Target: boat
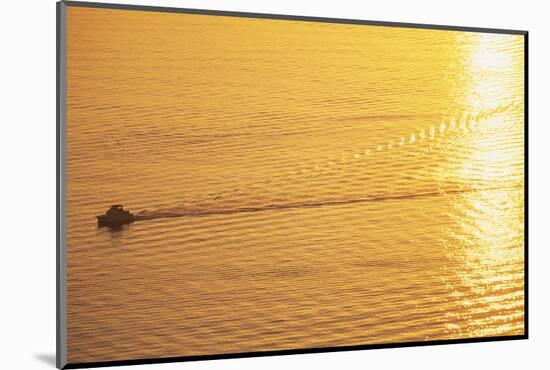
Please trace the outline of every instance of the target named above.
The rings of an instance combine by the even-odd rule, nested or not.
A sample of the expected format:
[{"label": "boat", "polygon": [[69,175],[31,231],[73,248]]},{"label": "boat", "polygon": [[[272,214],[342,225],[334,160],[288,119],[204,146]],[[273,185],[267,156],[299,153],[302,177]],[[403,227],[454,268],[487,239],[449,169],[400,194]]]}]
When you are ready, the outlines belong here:
[{"label": "boat", "polygon": [[98,220],[98,226],[120,226],[134,222],[135,218],[135,215],[124,209],[122,205],[117,204],[111,206],[104,215],[100,215],[96,216]]}]

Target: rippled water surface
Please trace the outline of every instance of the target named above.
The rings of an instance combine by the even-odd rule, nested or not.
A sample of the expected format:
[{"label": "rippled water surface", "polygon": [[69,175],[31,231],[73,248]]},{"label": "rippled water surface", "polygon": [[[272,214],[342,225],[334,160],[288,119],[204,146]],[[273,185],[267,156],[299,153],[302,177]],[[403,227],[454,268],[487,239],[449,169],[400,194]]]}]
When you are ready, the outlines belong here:
[{"label": "rippled water surface", "polygon": [[[524,165],[523,36],[146,12],[68,7],[68,361],[83,362],[478,337],[524,334]],[[118,230],[97,227],[95,216],[119,202],[144,219]]]}]

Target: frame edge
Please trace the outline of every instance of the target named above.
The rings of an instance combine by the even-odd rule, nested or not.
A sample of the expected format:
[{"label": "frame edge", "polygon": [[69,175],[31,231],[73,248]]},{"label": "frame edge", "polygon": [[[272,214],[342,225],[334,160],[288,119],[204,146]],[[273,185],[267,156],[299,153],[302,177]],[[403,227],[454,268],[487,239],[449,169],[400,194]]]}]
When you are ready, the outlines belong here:
[{"label": "frame edge", "polygon": [[524,265],[523,269],[524,283],[523,293],[524,297],[523,309],[524,313],[523,331],[525,335],[525,339],[529,339],[529,32],[525,32],[523,36],[523,75],[524,81],[523,85],[524,107],[524,128],[523,147],[524,153],[523,160],[525,184],[524,185],[524,212],[524,248],[523,261]]},{"label": "frame edge", "polygon": [[65,178],[66,172],[65,163],[66,101],[66,38],[67,18],[65,2],[60,1],[56,3],[56,367],[62,370],[67,364],[67,344],[66,301],[66,246],[65,217],[66,193]]},{"label": "frame edge", "polygon": [[394,27],[454,31],[487,33],[508,34],[524,35],[529,31],[523,30],[502,29],[475,27],[467,27],[448,25],[425,24],[390,21],[382,21],[340,18],[276,14],[234,11],[214,10],[190,8],[185,8],[158,6],[154,6],[93,2],[66,0],[61,0],[66,6],[77,7],[99,8],[115,10],[130,10],[156,12],[181,13],[200,15],[222,16],[279,20],[329,23]]}]

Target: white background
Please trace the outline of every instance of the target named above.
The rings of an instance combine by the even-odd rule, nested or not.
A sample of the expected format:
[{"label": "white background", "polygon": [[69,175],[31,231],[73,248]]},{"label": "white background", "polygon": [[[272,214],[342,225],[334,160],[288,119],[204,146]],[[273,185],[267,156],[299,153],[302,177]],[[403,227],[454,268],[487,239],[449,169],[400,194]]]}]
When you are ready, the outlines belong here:
[{"label": "white background", "polygon": [[[0,298],[0,369],[53,369],[55,356],[55,59],[55,0],[2,1],[0,29],[1,96],[0,135],[0,252],[1,293]],[[137,369],[296,369],[311,367],[324,369],[341,368],[473,369],[484,368],[510,369],[527,368],[549,368],[550,336],[549,318],[550,308],[548,234],[550,223],[546,216],[549,203],[550,178],[548,162],[550,133],[546,109],[550,104],[549,84],[550,54],[549,12],[544,10],[546,1],[466,1],[380,0],[371,2],[345,0],[331,1],[297,0],[153,1],[126,0],[134,4],[345,18],[530,30],[530,119],[529,208],[530,274],[530,340],[361,351],[167,364],[131,367]]]}]

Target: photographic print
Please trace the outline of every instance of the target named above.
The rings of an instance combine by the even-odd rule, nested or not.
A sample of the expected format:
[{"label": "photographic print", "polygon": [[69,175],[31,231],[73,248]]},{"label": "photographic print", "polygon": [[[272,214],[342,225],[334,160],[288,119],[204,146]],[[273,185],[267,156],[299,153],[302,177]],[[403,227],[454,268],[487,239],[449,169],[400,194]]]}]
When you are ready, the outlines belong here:
[{"label": "photographic print", "polygon": [[276,16],[63,2],[58,5],[60,192],[58,366],[63,367],[238,356],[526,338],[526,32]]}]

